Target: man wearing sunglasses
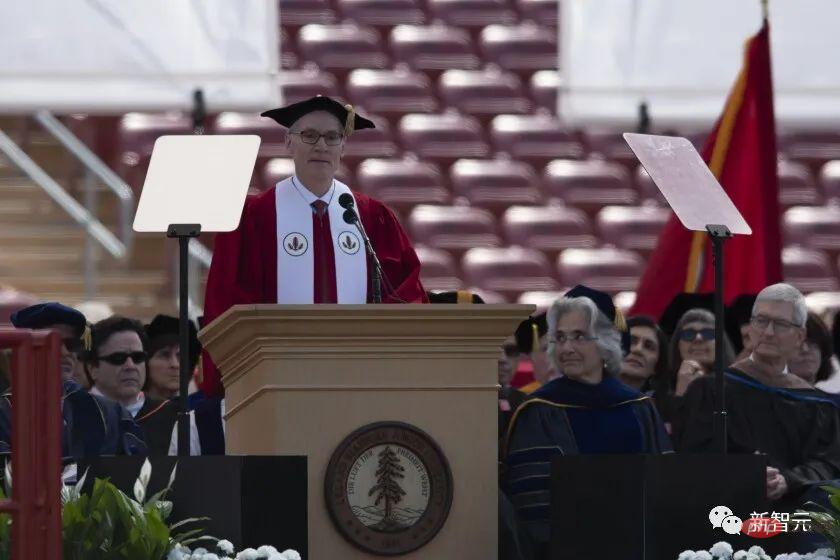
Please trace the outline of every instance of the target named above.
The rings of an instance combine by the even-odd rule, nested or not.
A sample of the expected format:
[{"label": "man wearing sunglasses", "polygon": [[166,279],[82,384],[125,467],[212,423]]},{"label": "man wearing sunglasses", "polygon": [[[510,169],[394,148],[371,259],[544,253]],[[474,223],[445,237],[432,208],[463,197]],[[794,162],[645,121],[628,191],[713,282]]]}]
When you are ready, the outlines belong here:
[{"label": "man wearing sunglasses", "polygon": [[[804,341],[807,309],[803,295],[791,285],[775,284],[764,289],[756,298],[746,338],[748,357],[735,363],[726,370],[726,405],[728,416],[728,449],[730,453],[758,453],[767,455],[766,485],[768,498],[775,501],[782,500],[784,505],[774,508],[780,511],[801,506],[803,495],[809,488],[822,482],[840,477],[840,425],[836,403],[790,372],[786,364],[796,355]],[[713,436],[713,412],[715,404],[714,376],[704,376],[690,385],[685,396],[685,413],[675,439],[679,452],[713,452],[717,450]]]},{"label": "man wearing sunglasses", "polygon": [[[62,446],[63,457],[76,458],[104,455],[131,454],[146,454],[146,447],[139,427],[122,407],[104,398],[89,394],[74,379],[74,373],[80,366],[79,356],[90,343],[90,331],[84,316],[76,310],[56,302],[33,305],[11,315],[11,322],[17,328],[56,330],[64,338],[61,353],[61,370],[55,374],[62,376],[64,395],[62,401],[63,433]],[[0,400],[0,450],[8,451],[10,446],[12,393],[8,392]]]},{"label": "man wearing sunglasses", "polygon": [[[393,213],[381,202],[355,191],[335,178],[348,139],[355,130],[376,128],[373,122],[357,114],[353,108],[325,96],[316,97],[261,114],[290,129],[285,146],[294,161],[295,173],[268,190],[247,200],[238,230],[216,236],[205,296],[205,318],[209,323],[234,304],[273,303],[300,304],[316,303],[360,304],[372,302],[371,280],[373,267],[358,228],[345,220],[348,206],[354,208],[382,266],[381,299],[383,303],[428,302],[427,297],[419,278],[420,263],[408,237]],[[209,397],[222,396],[221,376],[205,353],[202,390]]]}]

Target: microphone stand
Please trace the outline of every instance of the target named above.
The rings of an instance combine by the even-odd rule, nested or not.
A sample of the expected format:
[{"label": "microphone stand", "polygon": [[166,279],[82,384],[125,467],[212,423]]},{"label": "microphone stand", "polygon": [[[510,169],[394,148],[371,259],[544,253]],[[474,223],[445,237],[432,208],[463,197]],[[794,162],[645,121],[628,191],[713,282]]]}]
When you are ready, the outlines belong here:
[{"label": "microphone stand", "polygon": [[382,273],[381,265],[368,236],[351,202],[345,206],[345,211],[343,214],[343,218],[346,223],[355,225],[363,238],[366,248],[367,253],[371,258],[374,266],[371,280],[372,282],[372,295],[373,303],[382,303],[381,289]]}]

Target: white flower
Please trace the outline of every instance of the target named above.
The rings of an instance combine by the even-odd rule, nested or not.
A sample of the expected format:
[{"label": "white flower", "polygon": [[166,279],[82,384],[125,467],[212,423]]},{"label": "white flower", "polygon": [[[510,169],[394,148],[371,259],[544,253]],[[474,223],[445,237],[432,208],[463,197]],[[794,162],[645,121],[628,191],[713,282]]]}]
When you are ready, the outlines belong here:
[{"label": "white flower", "polygon": [[257,560],[258,556],[256,550],[252,548],[248,548],[238,553],[235,560]]},{"label": "white flower", "polygon": [[759,546],[753,546],[748,549],[748,554],[753,554],[760,557],[766,555],[765,551]]},{"label": "white flower", "polygon": [[221,540],[217,542],[216,546],[219,551],[225,554],[230,554],[234,553],[234,546],[230,541],[226,540]]},{"label": "white flower", "polygon": [[705,551],[698,551],[695,556],[695,560],[713,560],[712,556],[709,552]]},{"label": "white flower", "polygon": [[733,556],[733,560],[746,560],[747,554],[745,551],[741,550],[736,552],[735,552]]},{"label": "white flower", "polygon": [[686,550],[679,554],[678,559],[676,560],[695,560],[696,554],[696,552],[692,550]]},{"label": "white flower", "polygon": [[296,550],[288,549],[282,552],[283,560],[302,560],[300,555]]},{"label": "white flower", "polygon": [[813,556],[824,556],[830,558],[835,558],[835,550],[828,548],[820,548],[813,552]]},{"label": "white flower", "polygon": [[762,560],[762,558],[758,555],[748,551],[746,555],[745,560]]},{"label": "white flower", "polygon": [[206,553],[202,558],[202,560],[219,560],[219,556],[214,553]]},{"label": "white flower", "polygon": [[258,548],[257,551],[258,557],[263,557],[267,558],[273,554],[279,554],[275,547],[269,545],[265,545]]},{"label": "white flower", "polygon": [[185,553],[180,550],[178,545],[176,547],[170,550],[167,556],[167,560],[185,560]]},{"label": "white flower", "polygon": [[733,549],[731,545],[725,541],[721,541],[712,546],[712,547],[709,551],[713,557],[728,560],[732,557],[733,553]]}]

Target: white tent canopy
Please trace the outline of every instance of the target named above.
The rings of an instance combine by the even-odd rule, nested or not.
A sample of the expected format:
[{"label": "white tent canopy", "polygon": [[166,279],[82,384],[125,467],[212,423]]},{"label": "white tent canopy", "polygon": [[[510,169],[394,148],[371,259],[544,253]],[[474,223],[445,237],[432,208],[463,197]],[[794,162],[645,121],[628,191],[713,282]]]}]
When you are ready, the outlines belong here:
[{"label": "white tent canopy", "polygon": [[[637,121],[640,102],[646,102],[655,126],[707,126],[719,116],[728,93],[742,64],[744,42],[761,27],[761,0],[564,0],[561,4],[561,71],[565,79],[559,97],[559,112],[567,123],[575,125],[613,124],[632,127]],[[791,128],[837,127],[840,122],[840,65],[836,61],[840,46],[837,22],[840,18],[840,4],[834,0],[770,1],[771,45],[777,121],[781,126]]]},{"label": "white tent canopy", "polygon": [[20,113],[43,109],[59,112],[115,112],[187,109],[191,107],[194,89],[202,88],[209,110],[253,110],[273,106],[279,102],[276,81],[279,53],[277,8],[274,0],[250,0],[239,2],[227,0],[28,0],[3,2],[0,8],[0,111]]}]

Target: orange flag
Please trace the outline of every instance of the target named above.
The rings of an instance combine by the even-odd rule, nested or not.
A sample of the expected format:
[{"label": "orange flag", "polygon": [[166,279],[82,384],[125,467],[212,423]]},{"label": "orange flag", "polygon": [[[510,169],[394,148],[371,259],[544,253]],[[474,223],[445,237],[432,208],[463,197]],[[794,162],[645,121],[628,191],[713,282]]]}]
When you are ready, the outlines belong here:
[{"label": "orange flag", "polygon": [[[725,242],[725,304],[729,304],[741,293],[757,293],[768,285],[782,281],[780,214],[769,34],[769,25],[765,19],[761,30],[746,42],[743,66],[729,95],[723,112],[706,142],[701,155],[753,231],[752,236],[737,236]],[[674,215],[662,230],[657,247],[650,258],[637,290],[637,300],[630,313],[658,317],[676,294],[683,292],[712,292],[714,288],[714,269],[711,256],[711,244],[706,233],[687,231]]]}]

